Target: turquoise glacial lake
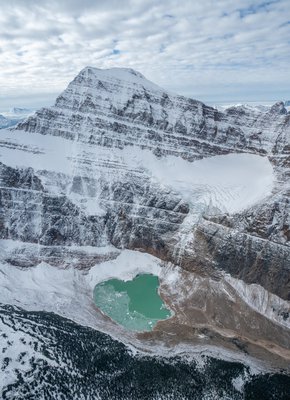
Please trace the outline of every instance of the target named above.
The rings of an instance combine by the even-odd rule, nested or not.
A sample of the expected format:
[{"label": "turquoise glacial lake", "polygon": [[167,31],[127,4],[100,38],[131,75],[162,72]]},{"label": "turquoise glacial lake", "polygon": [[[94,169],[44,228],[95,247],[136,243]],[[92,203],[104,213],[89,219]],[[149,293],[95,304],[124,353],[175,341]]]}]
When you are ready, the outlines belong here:
[{"label": "turquoise glacial lake", "polygon": [[136,276],[133,280],[128,281],[124,281],[117,279],[111,279],[97,284],[94,289],[94,302],[99,309],[113,320],[119,324],[130,330],[137,331],[151,331],[158,321],[166,319],[172,315],[170,310],[166,307],[158,293],[159,281],[157,276],[150,274],[141,274]]}]

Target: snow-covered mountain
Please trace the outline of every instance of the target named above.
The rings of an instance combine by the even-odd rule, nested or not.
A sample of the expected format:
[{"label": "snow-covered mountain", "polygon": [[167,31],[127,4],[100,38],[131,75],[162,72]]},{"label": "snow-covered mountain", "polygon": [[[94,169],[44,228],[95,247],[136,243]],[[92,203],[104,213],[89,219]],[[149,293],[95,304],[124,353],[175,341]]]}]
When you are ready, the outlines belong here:
[{"label": "snow-covered mountain", "polygon": [[[231,236],[225,243],[217,242],[213,249],[206,249],[207,255],[198,252],[198,262],[226,270],[230,268],[218,261],[218,254],[227,255],[230,265],[237,255],[231,241],[238,244],[240,240],[253,243],[243,249],[242,262],[235,272],[232,266],[230,272],[250,282],[263,283],[266,288],[287,299],[289,287],[282,288],[278,277],[287,274],[289,261],[288,247],[289,239],[287,166],[289,141],[289,116],[281,101],[265,112],[243,106],[229,108],[223,113],[194,100],[167,93],[135,71],[126,69],[101,70],[89,67],[82,70],[57,99],[54,107],[42,109],[22,123],[14,131],[2,133],[3,156],[2,186],[8,187],[5,178],[13,172],[18,177],[10,185],[36,190],[28,195],[39,205],[31,210],[32,216],[24,209],[20,224],[12,222],[7,213],[2,234],[3,238],[50,245],[103,245],[109,242],[118,247],[143,249],[161,258],[183,265],[196,263],[195,238],[189,238],[188,233],[198,223],[198,246],[204,240],[206,244],[214,229],[221,233],[222,237]],[[260,274],[255,268],[257,254],[263,257],[277,279],[270,279],[269,274]],[[230,153],[241,154],[221,159],[197,164],[195,160]],[[65,207],[67,216],[58,221],[51,218],[57,206],[59,211]],[[198,215],[195,225],[190,222],[192,215]],[[249,210],[241,214],[226,214],[240,211],[244,208]],[[255,204],[263,196],[267,198],[266,202]],[[214,257],[210,264],[208,254]],[[267,255],[270,246],[272,256]],[[233,226],[230,230],[228,219]],[[248,254],[250,247],[254,253]],[[214,242],[220,235],[215,235]],[[277,210],[277,202],[281,205]]]},{"label": "snow-covered mountain", "polygon": [[21,118],[12,118],[5,116],[1,114],[0,115],[0,129],[7,128],[11,127],[15,125],[23,119]]},{"label": "snow-covered mountain", "polygon": [[30,108],[18,107],[12,107],[7,114],[11,116],[20,115],[26,117],[32,114],[35,110]]},{"label": "snow-covered mountain", "polygon": [[290,101],[288,100],[284,102],[285,107],[288,112],[290,111]]},{"label": "snow-covered mountain", "polygon": [[[212,345],[234,348],[230,338],[236,335],[246,343],[251,354],[267,359],[267,352],[274,352],[279,357],[289,357],[290,241],[290,151],[290,115],[281,101],[269,108],[237,106],[221,111],[194,100],[165,91],[134,70],[117,68],[106,70],[88,67],[81,71],[57,99],[53,107],[41,109],[11,130],[2,129],[0,133],[0,204],[1,266],[3,286],[0,302],[19,305],[29,310],[56,311],[61,315],[119,336],[117,328],[98,314],[92,304],[92,282],[88,284],[88,277],[94,276],[112,260],[128,255],[128,266],[136,250],[147,253],[138,258],[130,273],[146,271],[151,262],[163,265],[159,273],[163,294],[175,312],[175,317],[161,324],[161,331],[176,335],[178,343],[191,337],[187,327],[206,327],[214,332],[210,340]],[[159,344],[163,339],[154,331],[149,343]],[[136,338],[121,331],[126,341],[136,345]],[[258,351],[252,349],[260,345],[265,354]],[[19,267],[23,277],[18,285]],[[82,299],[74,294],[74,290],[82,294]],[[112,270],[119,268],[117,260]],[[237,313],[232,315],[233,303]],[[249,320],[256,322],[249,327]],[[55,282],[58,271],[62,271]]]},{"label": "snow-covered mountain", "polygon": [[0,129],[7,128],[17,125],[20,121],[22,121],[30,115],[33,114],[34,110],[25,108],[13,107],[7,112],[3,111],[1,115],[0,113]]}]

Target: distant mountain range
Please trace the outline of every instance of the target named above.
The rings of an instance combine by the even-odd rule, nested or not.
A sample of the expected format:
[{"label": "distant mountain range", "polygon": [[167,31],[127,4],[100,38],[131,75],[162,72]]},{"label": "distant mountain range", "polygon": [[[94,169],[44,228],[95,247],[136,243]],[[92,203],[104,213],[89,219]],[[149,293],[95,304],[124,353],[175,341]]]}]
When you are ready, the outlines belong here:
[{"label": "distant mountain range", "polygon": [[9,110],[9,112],[4,112],[0,113],[0,129],[7,128],[14,126],[21,121],[22,121],[34,112],[34,110],[25,108],[14,107]]}]

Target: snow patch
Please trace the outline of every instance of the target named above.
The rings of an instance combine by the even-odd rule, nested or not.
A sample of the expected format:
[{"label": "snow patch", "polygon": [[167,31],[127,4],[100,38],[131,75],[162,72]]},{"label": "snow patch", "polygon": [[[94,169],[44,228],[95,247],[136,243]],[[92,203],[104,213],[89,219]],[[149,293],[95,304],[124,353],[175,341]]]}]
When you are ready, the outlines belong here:
[{"label": "snow patch", "polygon": [[250,154],[231,154],[207,158],[190,163],[183,159],[171,156],[159,160],[150,153],[142,160],[144,167],[148,168],[154,178],[159,180],[160,183],[174,188],[177,192],[182,193],[183,197],[192,204],[200,203],[208,206],[211,205],[218,208],[222,211],[232,213],[241,211],[261,200],[271,193],[274,185],[274,172],[268,158]]},{"label": "snow patch", "polygon": [[234,278],[228,274],[225,274],[224,278],[236,291],[241,299],[253,309],[263,315],[279,324],[284,326],[290,329],[290,306],[289,302],[284,300],[277,296],[271,293],[266,290],[261,286],[257,284],[253,284],[247,285],[244,281]]},{"label": "snow patch", "polygon": [[137,274],[148,273],[160,276],[161,271],[160,260],[153,256],[146,253],[141,253],[137,251],[123,250],[119,256],[116,259],[105,262],[90,269],[88,274],[86,280],[92,290],[93,290],[96,284],[102,281],[114,278],[120,279],[124,281],[132,280]]},{"label": "snow patch", "polygon": [[[80,309],[84,309],[93,303],[93,290],[96,284],[102,281],[112,278],[118,278],[126,281],[134,278],[137,274],[144,273],[150,273],[159,276],[161,272],[160,261],[156,258],[148,254],[135,251],[124,250],[116,259],[104,262],[96,265],[86,272],[72,268],[62,269],[50,266],[49,264],[42,262],[35,267],[31,267],[26,269],[20,269],[6,263],[0,264],[0,283],[1,287],[0,296],[0,302],[16,305],[23,307],[27,310],[43,310],[56,312],[71,319],[73,315],[78,315]],[[87,320],[81,318],[82,323],[86,324]],[[10,243],[6,244],[9,248]]]}]

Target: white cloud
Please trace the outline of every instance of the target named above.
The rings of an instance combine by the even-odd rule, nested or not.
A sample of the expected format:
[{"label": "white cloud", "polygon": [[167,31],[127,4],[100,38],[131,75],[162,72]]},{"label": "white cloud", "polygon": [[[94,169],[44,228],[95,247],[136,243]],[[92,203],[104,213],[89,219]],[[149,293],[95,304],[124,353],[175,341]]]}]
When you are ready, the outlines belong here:
[{"label": "white cloud", "polygon": [[154,1],[128,0],[116,1],[84,0],[56,1],[16,0],[0,1],[1,6],[0,21],[0,102],[14,101],[18,97],[32,96],[43,97],[46,93],[49,98],[63,90],[70,80],[87,64],[102,68],[117,66],[133,67],[165,88],[206,101],[223,100],[272,100],[290,97],[286,84],[289,80],[290,46],[290,13],[288,0],[259,1],[251,0],[208,0],[198,1],[182,0]]}]

